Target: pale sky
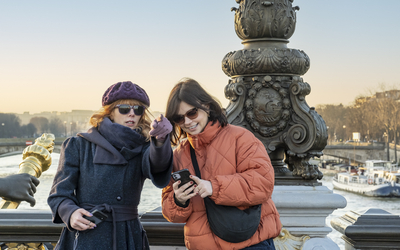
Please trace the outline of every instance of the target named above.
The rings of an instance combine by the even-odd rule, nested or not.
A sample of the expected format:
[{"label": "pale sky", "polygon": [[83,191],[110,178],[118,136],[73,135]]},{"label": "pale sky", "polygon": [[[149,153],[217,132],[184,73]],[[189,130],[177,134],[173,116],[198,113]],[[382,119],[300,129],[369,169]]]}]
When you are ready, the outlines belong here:
[{"label": "pale sky", "polygon": [[[234,30],[234,13],[230,9],[238,6],[235,0],[208,0],[204,1],[182,0],[161,1],[109,0],[64,1],[44,0],[40,1],[24,0],[15,1],[0,0],[0,112],[21,113],[28,110],[30,114],[45,111],[98,110],[101,106],[101,97],[109,86],[120,81],[133,81],[146,90],[151,100],[151,110],[164,112],[168,95],[174,84],[184,77],[191,77],[198,81],[226,107],[228,102],[224,95],[224,89],[229,79],[221,69],[221,61],[228,52],[242,49],[243,45]],[[377,89],[379,84],[400,85],[399,71],[400,49],[400,0],[377,1],[373,0],[356,1],[352,0],[295,0],[292,6],[299,6],[296,29],[287,47],[302,50],[310,57],[310,69],[302,78],[311,85],[311,93],[305,98],[310,107],[320,104],[350,104],[356,96],[367,93],[367,89]]]}]

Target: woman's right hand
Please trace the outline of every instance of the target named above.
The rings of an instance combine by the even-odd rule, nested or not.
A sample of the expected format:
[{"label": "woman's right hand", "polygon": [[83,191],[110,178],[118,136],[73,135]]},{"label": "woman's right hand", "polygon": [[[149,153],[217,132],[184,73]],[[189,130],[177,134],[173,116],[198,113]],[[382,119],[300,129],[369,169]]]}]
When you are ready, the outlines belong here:
[{"label": "woman's right hand", "polygon": [[88,211],[82,208],[79,208],[72,213],[70,219],[70,224],[73,229],[80,231],[84,231],[88,229],[94,229],[94,228],[96,225],[92,222],[84,218],[83,215],[90,217],[94,216]]},{"label": "woman's right hand", "polygon": [[178,181],[173,184],[173,188],[175,195],[175,199],[180,203],[183,205],[186,204],[187,200],[188,200],[197,195],[197,193],[191,193],[194,189],[197,186],[195,185],[191,186],[193,187],[187,188],[194,183],[192,181],[185,184],[180,187],[178,187],[181,182],[182,181]]}]

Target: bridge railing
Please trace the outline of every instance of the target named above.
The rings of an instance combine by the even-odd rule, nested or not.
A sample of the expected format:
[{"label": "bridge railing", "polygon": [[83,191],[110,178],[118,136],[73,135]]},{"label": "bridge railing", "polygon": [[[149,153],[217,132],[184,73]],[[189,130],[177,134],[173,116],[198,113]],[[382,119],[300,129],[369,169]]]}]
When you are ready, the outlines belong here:
[{"label": "bridge railing", "polygon": [[[39,250],[52,249],[56,244],[59,238],[61,231],[64,227],[64,224],[53,224],[51,210],[17,210],[20,202],[0,199],[0,245],[1,249],[17,250],[22,249],[28,249]],[[40,176],[42,172],[49,169],[51,162],[51,154],[54,150],[55,140],[54,135],[50,134],[43,134],[41,137],[36,139],[34,144],[27,147],[24,142],[2,142],[3,146],[20,145],[27,148],[25,148],[22,154],[23,161],[19,164],[19,173],[27,173],[36,177]],[[184,246],[183,227],[184,224],[171,223],[165,220],[161,212],[161,207],[152,211],[142,214],[140,218],[144,228],[147,232],[150,244],[157,246]],[[61,144],[60,139],[57,143]]]},{"label": "bridge railing", "polygon": [[[7,248],[11,250],[16,249],[32,249],[36,250],[51,249],[55,246],[59,238],[62,228],[66,225],[52,223],[52,216],[50,210],[18,210],[14,209],[10,210],[1,209],[0,212],[0,243],[1,249]],[[161,210],[161,206],[151,211],[142,214],[140,218],[142,224],[146,232],[151,246],[175,246],[175,249],[184,245],[183,228],[184,224],[168,222],[162,215]]]},{"label": "bridge railing", "polygon": [[337,142],[332,141],[328,141],[328,146],[335,146],[339,145],[344,146],[383,146],[386,144],[383,142],[341,142],[335,141]]},{"label": "bridge railing", "polygon": [[[0,157],[8,156],[9,155],[13,155],[13,152],[21,153],[22,155],[22,151],[28,146],[32,144],[36,139],[26,138],[0,138]],[[66,138],[55,138],[54,143],[54,152],[59,153],[59,149],[62,143],[65,139]]]}]

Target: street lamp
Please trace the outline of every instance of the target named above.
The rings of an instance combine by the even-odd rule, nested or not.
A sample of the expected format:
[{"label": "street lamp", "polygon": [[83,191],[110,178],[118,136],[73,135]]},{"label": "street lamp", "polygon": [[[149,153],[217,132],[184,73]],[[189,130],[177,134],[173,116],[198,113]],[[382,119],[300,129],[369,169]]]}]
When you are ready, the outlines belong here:
[{"label": "street lamp", "polygon": [[[346,132],[345,128],[346,130],[346,125],[343,125],[344,133],[344,137],[346,137],[347,136]],[[346,138],[344,138],[344,139],[345,139]]]},{"label": "street lamp", "polygon": [[327,128],[328,138],[328,143],[330,143],[330,138],[331,140],[330,134],[328,130],[329,130],[329,126],[325,127]]},{"label": "street lamp", "polygon": [[73,136],[72,127],[73,122],[70,122],[70,127],[71,125],[70,129],[71,137]]},{"label": "street lamp", "polygon": [[2,135],[4,133],[3,137],[5,138],[5,129],[4,128],[5,124],[4,123],[0,124],[2,125]]},{"label": "street lamp", "polygon": [[66,123],[68,122],[64,121],[65,133],[65,137],[67,137],[67,128]]},{"label": "street lamp", "polygon": [[385,137],[385,142],[387,150],[387,161],[391,160],[390,159],[389,146],[389,142],[388,133],[384,132],[383,136],[381,137]]}]

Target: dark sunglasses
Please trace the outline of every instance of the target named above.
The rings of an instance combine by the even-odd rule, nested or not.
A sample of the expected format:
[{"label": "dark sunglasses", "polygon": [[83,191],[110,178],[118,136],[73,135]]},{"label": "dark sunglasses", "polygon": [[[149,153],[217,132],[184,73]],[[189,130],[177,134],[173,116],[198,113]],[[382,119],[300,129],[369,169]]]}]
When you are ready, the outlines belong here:
[{"label": "dark sunglasses", "polygon": [[192,120],[198,117],[198,108],[194,108],[189,110],[183,115],[175,115],[172,120],[175,123],[180,125],[184,123],[185,121],[185,116]]},{"label": "dark sunglasses", "polygon": [[127,104],[118,104],[120,105],[116,105],[115,108],[118,108],[119,112],[119,113],[124,115],[129,113],[132,108],[133,110],[135,115],[139,116],[143,115],[145,108],[145,107],[139,105],[135,105],[131,106]]}]

